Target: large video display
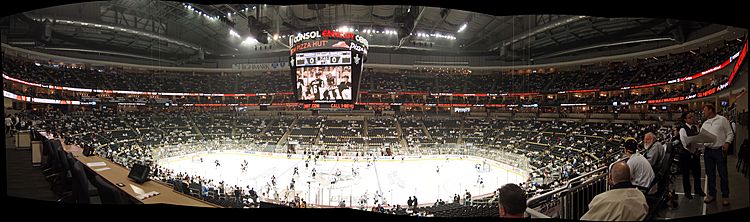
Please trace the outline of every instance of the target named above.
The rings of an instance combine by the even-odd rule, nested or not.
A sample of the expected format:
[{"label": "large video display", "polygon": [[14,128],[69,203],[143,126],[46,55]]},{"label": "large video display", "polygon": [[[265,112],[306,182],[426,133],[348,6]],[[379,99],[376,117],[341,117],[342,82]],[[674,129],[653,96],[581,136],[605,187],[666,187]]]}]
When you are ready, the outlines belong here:
[{"label": "large video display", "polygon": [[351,66],[317,66],[315,67],[300,67],[296,68],[296,93],[298,100],[321,101],[352,101],[352,71]]},{"label": "large video display", "polygon": [[338,105],[352,105],[357,102],[360,80],[368,49],[368,41],[361,36],[350,32],[342,32],[334,30],[313,30],[289,37],[290,49],[289,61],[291,69],[291,81],[295,82],[293,90],[298,102],[317,106],[305,106],[310,108],[337,107],[352,107]]}]

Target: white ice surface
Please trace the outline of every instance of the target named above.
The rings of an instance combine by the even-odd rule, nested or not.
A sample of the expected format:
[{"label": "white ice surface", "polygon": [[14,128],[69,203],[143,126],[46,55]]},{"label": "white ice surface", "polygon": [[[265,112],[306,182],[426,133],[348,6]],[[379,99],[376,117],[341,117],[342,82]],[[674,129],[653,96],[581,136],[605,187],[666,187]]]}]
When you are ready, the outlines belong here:
[{"label": "white ice surface", "polygon": [[[366,194],[368,207],[372,205],[376,190],[383,195],[378,203],[399,204],[405,207],[409,196],[417,196],[420,204],[433,203],[439,198],[447,202],[452,202],[454,193],[463,197],[467,189],[474,196],[490,193],[506,183],[519,183],[525,180],[525,173],[487,159],[488,169],[478,170],[474,167],[485,162],[482,158],[452,155],[448,161],[448,156],[403,157],[398,157],[377,160],[368,167],[367,161],[360,156],[356,162],[351,159],[319,159],[316,164],[312,159],[306,169],[303,155],[295,155],[290,158],[283,154],[253,153],[244,153],[240,151],[226,151],[224,152],[196,154],[158,160],[159,165],[172,170],[224,182],[228,185],[251,186],[265,199],[274,199],[273,193],[278,192],[280,199],[284,199],[285,193],[290,200],[296,193],[309,204],[336,206],[341,199],[346,201],[347,206],[359,206],[360,199]],[[276,187],[270,189],[270,194],[263,196],[262,192],[268,189],[272,176],[276,176]],[[331,184],[338,169],[342,173],[335,184]],[[295,191],[288,190],[292,177],[295,179]],[[242,161],[247,159],[248,165],[246,172],[241,170]],[[292,175],[295,165],[299,170],[299,175]],[[311,174],[312,169],[316,169],[317,175],[313,178]],[[479,185],[478,180],[481,176],[484,185]],[[359,172],[357,176],[353,175],[352,168]],[[215,160],[219,160],[220,166],[216,167]],[[202,164],[198,159],[203,158]]]}]

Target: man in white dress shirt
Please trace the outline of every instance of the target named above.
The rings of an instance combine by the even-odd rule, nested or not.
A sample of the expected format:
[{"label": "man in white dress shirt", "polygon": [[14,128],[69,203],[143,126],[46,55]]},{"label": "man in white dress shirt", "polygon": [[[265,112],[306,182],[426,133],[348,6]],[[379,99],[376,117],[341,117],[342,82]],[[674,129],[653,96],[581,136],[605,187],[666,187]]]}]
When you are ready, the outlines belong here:
[{"label": "man in white dress shirt", "polygon": [[636,139],[632,138],[626,138],[624,142],[624,156],[628,158],[627,163],[629,167],[631,174],[632,180],[632,184],[636,186],[643,191],[647,190],[654,179],[655,174],[648,160],[641,154],[637,152],[638,143],[637,143]]},{"label": "man in white dress shirt", "polygon": [[729,121],[724,117],[716,114],[715,106],[708,104],[703,106],[704,115],[706,119],[700,130],[705,130],[716,136],[715,142],[705,144],[704,160],[708,186],[708,195],[704,200],[705,203],[712,203],[716,198],[716,173],[718,169],[721,184],[722,204],[729,205],[729,189],[726,156],[728,148],[734,137]]}]

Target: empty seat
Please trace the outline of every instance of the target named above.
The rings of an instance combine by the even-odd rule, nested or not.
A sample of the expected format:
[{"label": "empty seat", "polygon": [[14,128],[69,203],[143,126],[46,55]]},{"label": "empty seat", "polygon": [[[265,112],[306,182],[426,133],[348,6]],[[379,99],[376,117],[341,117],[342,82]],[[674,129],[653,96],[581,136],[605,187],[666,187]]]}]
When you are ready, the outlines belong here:
[{"label": "empty seat", "polygon": [[94,176],[93,185],[97,187],[100,198],[102,204],[125,204],[127,203],[126,199],[122,195],[120,190],[114,186],[110,184],[100,177],[99,175]]}]

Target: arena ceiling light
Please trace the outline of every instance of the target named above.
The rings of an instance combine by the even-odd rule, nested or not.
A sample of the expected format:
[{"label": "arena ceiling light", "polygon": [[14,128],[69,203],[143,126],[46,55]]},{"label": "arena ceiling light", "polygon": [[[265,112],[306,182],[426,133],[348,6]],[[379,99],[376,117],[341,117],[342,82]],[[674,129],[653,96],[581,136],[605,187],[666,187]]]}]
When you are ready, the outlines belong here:
[{"label": "arena ceiling light", "polygon": [[218,18],[218,16],[210,16],[206,13],[197,9],[192,7],[190,4],[184,3],[183,2],[184,7],[204,17],[205,18],[212,20],[217,20]]},{"label": "arena ceiling light", "polygon": [[258,44],[259,42],[258,40],[252,37],[248,37],[240,44],[243,46],[252,46]]},{"label": "arena ceiling light", "polygon": [[241,37],[237,32],[232,29],[230,29],[229,32],[230,35],[238,38],[242,38]]},{"label": "arena ceiling light", "polygon": [[468,23],[464,23],[459,29],[458,31],[459,33],[464,31],[467,27]]},{"label": "arena ceiling light", "polygon": [[342,32],[352,32],[353,30],[353,29],[347,26],[342,26],[338,28],[337,31]]}]

